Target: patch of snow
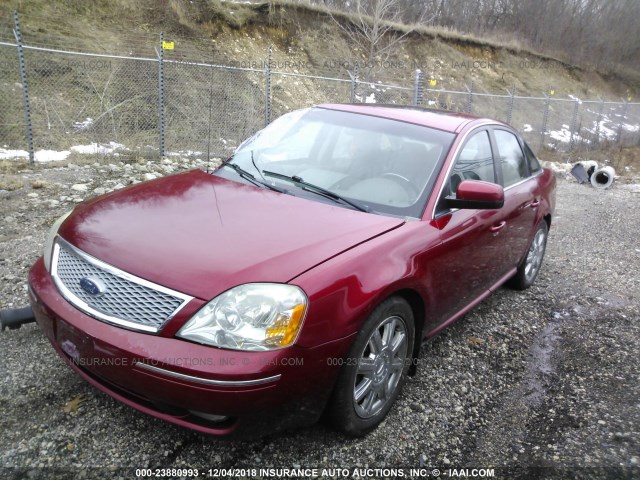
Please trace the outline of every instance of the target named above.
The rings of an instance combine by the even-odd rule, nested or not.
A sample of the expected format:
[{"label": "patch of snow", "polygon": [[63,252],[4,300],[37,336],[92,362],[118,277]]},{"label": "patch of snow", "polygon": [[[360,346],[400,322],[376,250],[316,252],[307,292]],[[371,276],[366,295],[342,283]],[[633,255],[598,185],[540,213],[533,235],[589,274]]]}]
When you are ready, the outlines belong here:
[{"label": "patch of snow", "polygon": [[0,148],[0,159],[9,159],[24,158],[28,158],[29,155],[27,151],[23,150],[17,150],[2,148]]},{"label": "patch of snow", "polygon": [[365,98],[365,103],[376,103],[375,93],[372,93]]},{"label": "patch of snow", "polygon": [[[566,143],[570,143],[572,139],[571,132],[567,125],[563,125],[561,129],[553,131],[549,131],[548,134],[552,139],[558,142]],[[591,141],[582,137],[578,133],[574,133],[573,138],[573,142],[591,143]],[[554,148],[558,145],[550,144],[549,143],[549,147]]]},{"label": "patch of snow", "polygon": [[179,150],[181,151],[173,152],[166,152],[165,155],[166,157],[175,156],[181,157],[188,156],[199,156],[203,155],[203,152],[199,151],[185,150]]},{"label": "patch of snow", "polygon": [[34,157],[36,162],[40,162],[44,163],[52,161],[59,161],[68,159],[66,158],[72,153],[68,150],[61,151],[47,150],[39,150],[34,153]]},{"label": "patch of snow", "polygon": [[[34,152],[34,158],[36,162],[46,163],[46,162],[66,160],[72,152],[82,154],[104,154],[102,155],[112,154],[117,157],[119,155],[113,152],[117,149],[123,149],[124,146],[115,142],[109,142],[109,144],[104,144],[92,143],[88,145],[74,145],[68,150],[57,151],[55,150],[39,150]],[[29,158],[29,153],[24,150],[20,150],[0,148],[0,159],[8,159]]]},{"label": "patch of snow", "polygon": [[110,142],[107,144],[94,143],[87,145],[76,145],[71,147],[71,151],[82,154],[102,154],[104,155],[113,153],[116,149],[120,149],[124,148],[124,145],[114,142]]},{"label": "patch of snow", "polygon": [[86,129],[92,126],[94,121],[92,118],[87,117],[84,121],[80,122],[74,122],[73,127],[77,130],[81,131]]},{"label": "patch of snow", "polygon": [[567,143],[571,141],[571,133],[569,129],[563,127],[561,130],[549,131],[549,135],[552,139],[565,143]]},{"label": "patch of snow", "polygon": [[[609,140],[614,140],[617,136],[617,132],[613,129],[608,127],[606,124],[611,122],[607,117],[599,122],[599,136]],[[586,129],[591,133],[595,134],[598,126],[598,121],[593,121],[594,129]]]},{"label": "patch of snow", "polygon": [[534,130],[530,124],[525,124],[523,125],[523,129],[522,131],[526,133],[526,132],[530,132]]},{"label": "patch of snow", "polygon": [[[43,150],[39,150],[33,153],[35,161],[46,163],[47,162],[65,160],[71,152],[67,150],[63,151]],[[24,150],[13,150],[0,148],[0,159],[8,159],[29,158],[29,153]]]}]

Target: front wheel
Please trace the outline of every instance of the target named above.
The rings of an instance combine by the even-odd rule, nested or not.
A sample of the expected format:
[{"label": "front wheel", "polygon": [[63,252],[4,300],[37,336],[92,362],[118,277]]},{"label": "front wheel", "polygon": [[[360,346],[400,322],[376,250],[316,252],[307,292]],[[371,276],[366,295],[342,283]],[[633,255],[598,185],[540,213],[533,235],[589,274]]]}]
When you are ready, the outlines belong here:
[{"label": "front wheel", "polygon": [[402,298],[392,297],[380,304],[369,317],[358,334],[345,361],[339,376],[327,410],[328,417],[335,428],[351,436],[362,436],[374,429],[385,417],[395,401],[405,381],[410,364],[409,359],[412,351],[415,332],[413,313],[408,303]]},{"label": "front wheel", "polygon": [[539,272],[545,254],[548,231],[547,223],[543,220],[536,231],[526,255],[522,262],[519,266],[516,273],[509,281],[509,286],[518,290],[524,290],[530,287],[534,282]]}]

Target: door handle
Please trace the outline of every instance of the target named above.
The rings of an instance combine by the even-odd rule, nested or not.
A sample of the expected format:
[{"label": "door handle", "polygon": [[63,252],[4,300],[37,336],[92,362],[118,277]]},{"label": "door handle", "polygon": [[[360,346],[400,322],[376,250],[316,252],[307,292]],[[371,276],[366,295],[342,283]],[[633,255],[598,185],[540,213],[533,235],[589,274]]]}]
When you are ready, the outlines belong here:
[{"label": "door handle", "polygon": [[490,227],[490,231],[494,233],[496,233],[500,231],[506,224],[508,222],[504,221],[502,221]]},{"label": "door handle", "polygon": [[540,205],[540,201],[539,200],[535,200],[529,204],[529,207],[534,208],[534,209],[538,207]]}]

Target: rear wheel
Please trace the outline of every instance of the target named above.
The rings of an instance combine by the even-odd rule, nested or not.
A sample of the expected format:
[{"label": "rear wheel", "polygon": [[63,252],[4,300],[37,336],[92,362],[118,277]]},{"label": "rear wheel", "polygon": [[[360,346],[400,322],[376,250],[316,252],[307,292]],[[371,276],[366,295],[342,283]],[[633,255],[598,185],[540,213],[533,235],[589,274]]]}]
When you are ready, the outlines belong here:
[{"label": "rear wheel", "polygon": [[545,254],[548,231],[547,223],[543,220],[538,227],[525,257],[519,267],[516,273],[509,281],[509,286],[519,290],[524,290],[530,287],[534,282],[539,272]]},{"label": "rear wheel", "polygon": [[409,359],[412,351],[415,332],[412,309],[404,299],[397,297],[392,297],[380,304],[369,317],[358,334],[339,375],[327,412],[329,420],[336,429],[353,436],[362,436],[375,428],[385,417],[395,401],[405,381],[410,364]]}]

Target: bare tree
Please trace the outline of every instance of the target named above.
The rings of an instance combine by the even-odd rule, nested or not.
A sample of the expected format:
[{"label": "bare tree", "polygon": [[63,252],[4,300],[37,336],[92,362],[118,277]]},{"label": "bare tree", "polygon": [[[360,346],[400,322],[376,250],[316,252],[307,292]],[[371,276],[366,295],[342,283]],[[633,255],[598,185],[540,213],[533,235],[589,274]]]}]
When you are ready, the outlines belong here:
[{"label": "bare tree", "polygon": [[349,10],[345,18],[338,19],[330,12],[330,16],[356,47],[366,55],[366,67],[369,72],[378,61],[385,60],[391,54],[404,38],[415,29],[415,24],[409,26],[402,20],[405,14],[406,0],[355,0],[347,3]]}]

